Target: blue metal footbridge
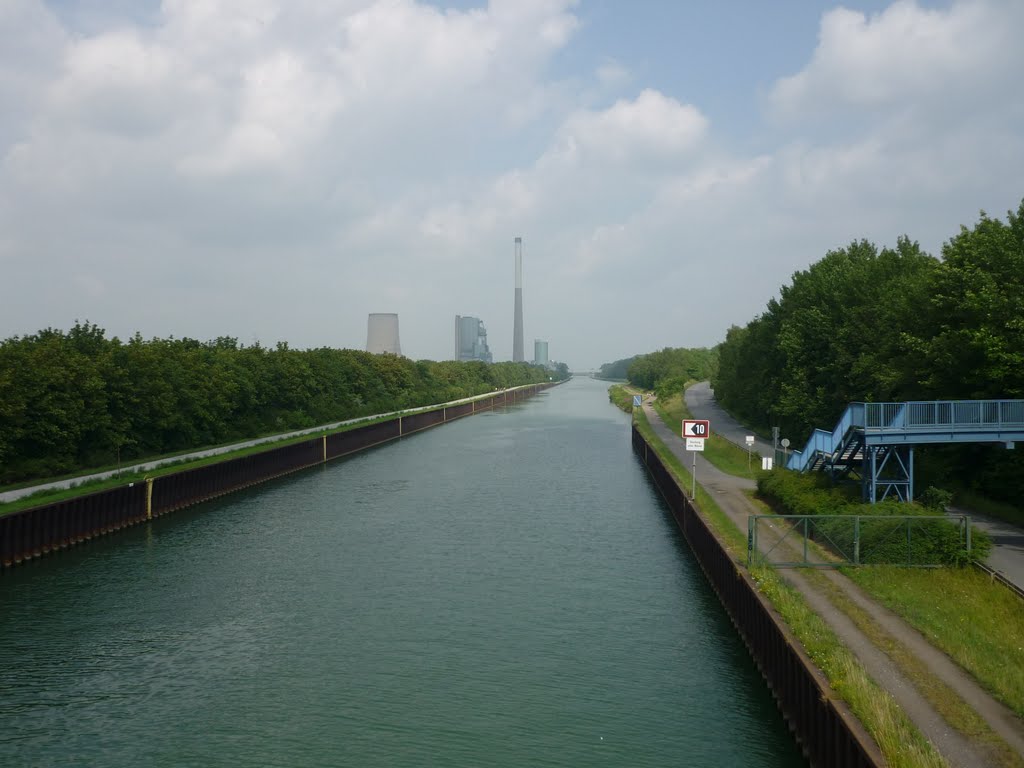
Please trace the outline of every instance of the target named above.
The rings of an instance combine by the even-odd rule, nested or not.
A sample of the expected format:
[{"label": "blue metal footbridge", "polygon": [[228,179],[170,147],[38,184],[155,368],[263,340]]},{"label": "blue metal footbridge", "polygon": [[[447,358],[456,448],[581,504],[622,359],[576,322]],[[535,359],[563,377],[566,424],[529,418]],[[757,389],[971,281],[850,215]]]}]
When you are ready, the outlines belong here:
[{"label": "blue metal footbridge", "polygon": [[914,495],[914,449],[915,445],[949,443],[1002,443],[1012,449],[1017,441],[1024,441],[1024,400],[971,400],[967,401],[928,401],[885,403],[850,403],[833,432],[816,429],[802,451],[793,451],[786,463],[787,468],[799,471],[824,471],[837,478],[860,479],[865,500],[872,503],[889,498],[912,502]]}]

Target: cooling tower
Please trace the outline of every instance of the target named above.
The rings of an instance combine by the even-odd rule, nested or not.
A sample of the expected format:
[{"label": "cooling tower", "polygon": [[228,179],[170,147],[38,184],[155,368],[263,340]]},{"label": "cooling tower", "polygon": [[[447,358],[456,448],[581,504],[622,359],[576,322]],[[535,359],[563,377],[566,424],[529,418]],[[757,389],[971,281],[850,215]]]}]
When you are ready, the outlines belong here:
[{"label": "cooling tower", "polygon": [[522,292],[522,237],[515,237],[515,294],[514,317],[513,362],[525,362],[524,347]]},{"label": "cooling tower", "polygon": [[399,326],[398,315],[394,313],[372,313],[368,315],[367,352],[377,354],[386,353],[401,355],[399,336]]}]

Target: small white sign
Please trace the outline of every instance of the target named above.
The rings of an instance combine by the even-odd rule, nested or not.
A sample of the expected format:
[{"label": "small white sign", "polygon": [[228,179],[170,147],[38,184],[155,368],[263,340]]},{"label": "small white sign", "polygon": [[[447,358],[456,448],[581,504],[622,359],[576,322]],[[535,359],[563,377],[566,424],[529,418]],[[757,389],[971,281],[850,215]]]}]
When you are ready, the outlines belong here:
[{"label": "small white sign", "polygon": [[746,437],[745,435],[745,441],[748,446],[754,444],[755,440],[755,436],[751,435],[747,435]]},{"label": "small white sign", "polygon": [[773,464],[773,459],[769,457],[764,457],[766,458],[762,458],[762,470],[768,471],[772,470]]},{"label": "small white sign", "polygon": [[686,451],[696,451],[703,452],[705,442],[704,438],[700,438],[686,437]]}]

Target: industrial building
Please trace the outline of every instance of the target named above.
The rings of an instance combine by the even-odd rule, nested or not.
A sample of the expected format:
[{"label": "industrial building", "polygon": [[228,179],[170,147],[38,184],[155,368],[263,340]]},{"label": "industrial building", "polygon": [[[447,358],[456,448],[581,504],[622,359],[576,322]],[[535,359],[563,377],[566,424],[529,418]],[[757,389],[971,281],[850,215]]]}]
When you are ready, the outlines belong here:
[{"label": "industrial building", "polygon": [[536,340],[534,342],[534,364],[549,367],[548,341]]},{"label": "industrial building", "polygon": [[398,315],[394,313],[370,313],[368,319],[367,344],[366,348],[367,352],[375,354],[387,353],[400,356],[401,352],[399,336],[399,324]]},{"label": "industrial building", "polygon": [[476,317],[455,315],[455,359],[462,361],[480,360],[488,363],[492,362],[492,354],[488,347],[486,329],[482,321]]}]

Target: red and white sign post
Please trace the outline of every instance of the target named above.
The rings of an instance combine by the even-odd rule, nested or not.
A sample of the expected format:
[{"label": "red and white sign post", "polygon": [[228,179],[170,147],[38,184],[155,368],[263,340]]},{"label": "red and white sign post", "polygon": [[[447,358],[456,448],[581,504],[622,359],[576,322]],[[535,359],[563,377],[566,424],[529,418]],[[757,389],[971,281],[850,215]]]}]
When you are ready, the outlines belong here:
[{"label": "red and white sign post", "polygon": [[710,434],[710,425],[709,420],[682,420],[682,436],[686,442],[686,450],[693,452],[692,481],[692,488],[691,499],[695,501],[696,479],[696,453],[704,451],[704,442]]}]

